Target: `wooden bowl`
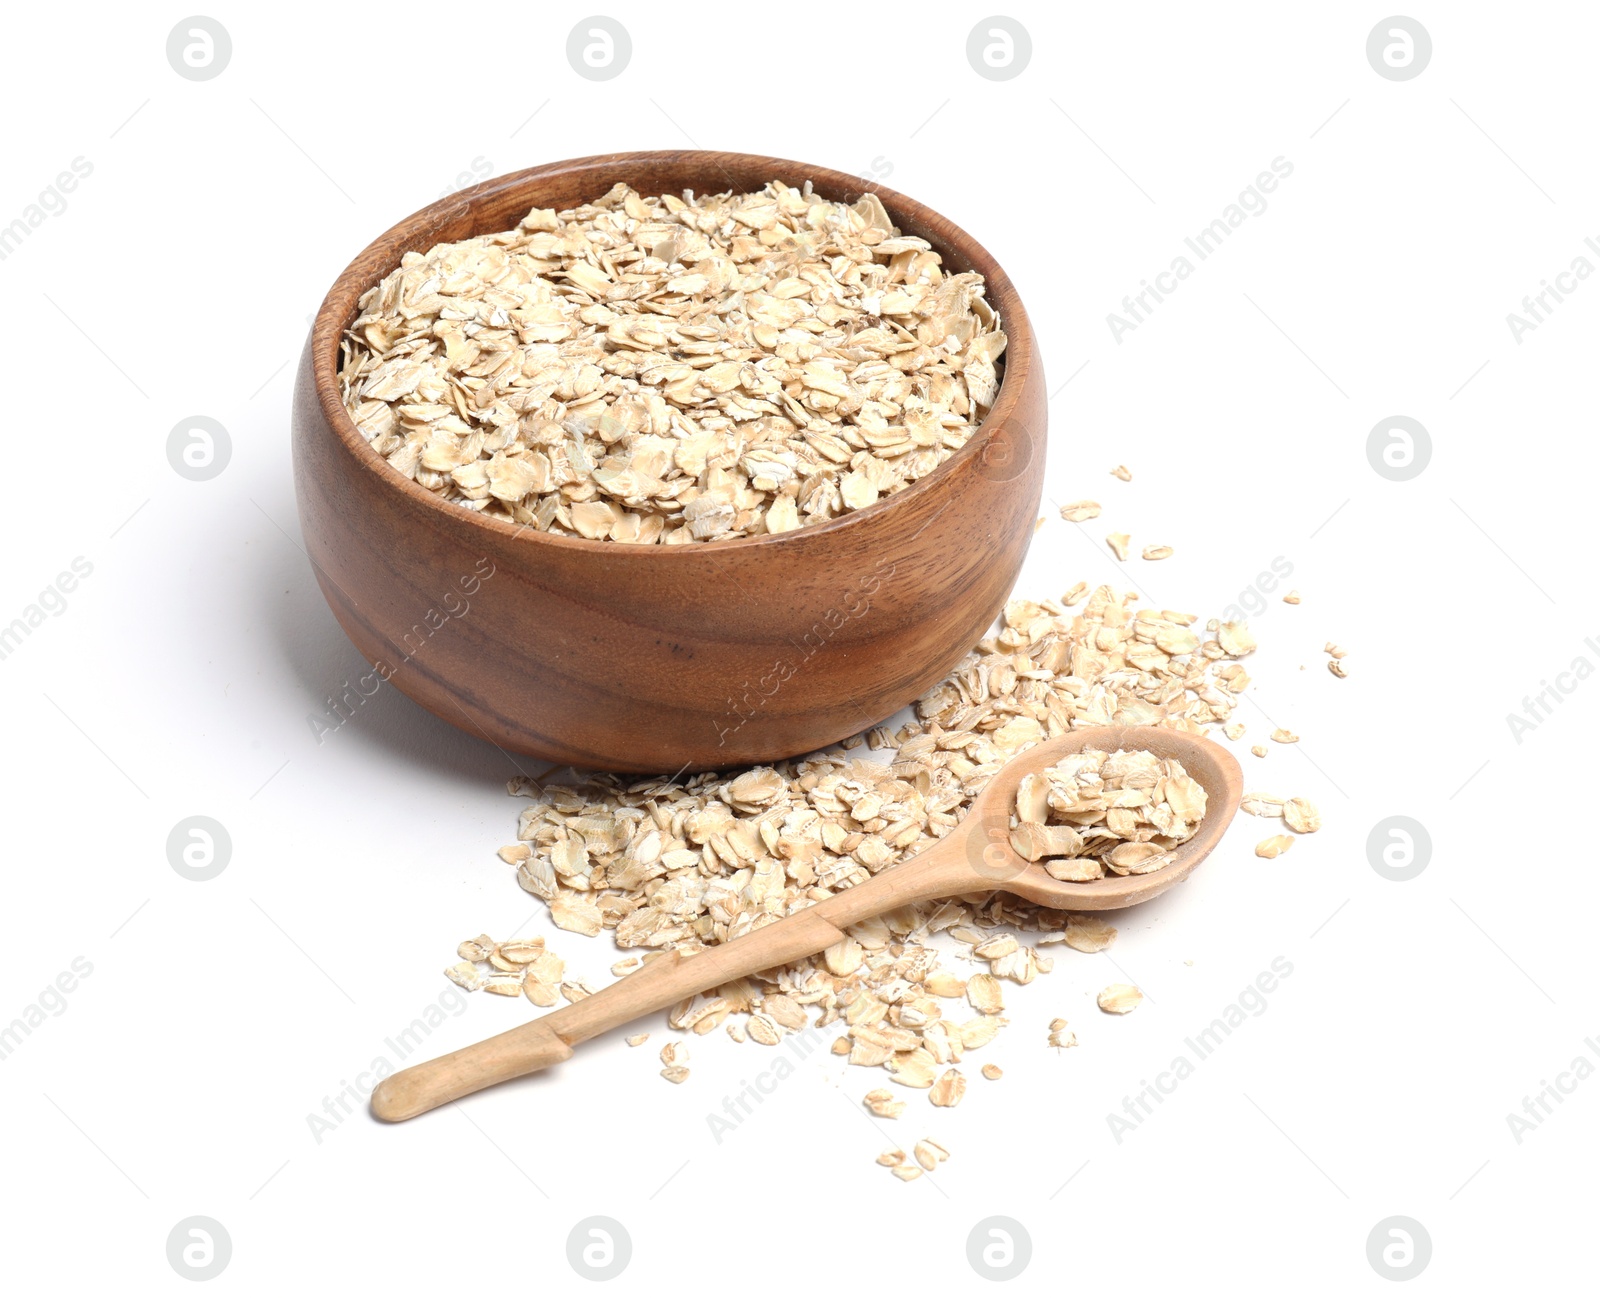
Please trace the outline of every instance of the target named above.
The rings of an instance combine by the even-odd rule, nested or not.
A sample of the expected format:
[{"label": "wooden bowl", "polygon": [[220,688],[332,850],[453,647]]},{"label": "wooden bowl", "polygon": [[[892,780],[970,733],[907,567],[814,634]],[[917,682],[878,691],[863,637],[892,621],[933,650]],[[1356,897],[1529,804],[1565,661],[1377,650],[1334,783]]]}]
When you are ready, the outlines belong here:
[{"label": "wooden bowl", "polygon": [[928,240],[952,270],[978,270],[1009,339],[996,403],[970,441],[931,474],[868,508],[786,534],[675,546],[639,546],[551,535],[462,509],[391,470],[363,439],[342,405],[336,379],[341,334],[356,315],[358,298],[412,250],[514,227],[531,207],[577,207],[623,180],[644,194],[757,190],[774,178],[847,202],[865,192],[858,177],[794,161],[735,153],[663,151],[613,154],[548,164],[488,181],[422,209],[377,238],[341,273],[315,318],[298,370],[293,412],[294,477],[306,549],[334,615],[377,674],[438,716],[509,751],[578,766],[666,774],[775,760],[812,751],[885,719],[934,684],[980,639],[1007,599],[1033,533],[1045,468],[1046,386],[1029,320],[1011,279],[976,240],[941,215],[890,189],[874,189],[900,229]]}]

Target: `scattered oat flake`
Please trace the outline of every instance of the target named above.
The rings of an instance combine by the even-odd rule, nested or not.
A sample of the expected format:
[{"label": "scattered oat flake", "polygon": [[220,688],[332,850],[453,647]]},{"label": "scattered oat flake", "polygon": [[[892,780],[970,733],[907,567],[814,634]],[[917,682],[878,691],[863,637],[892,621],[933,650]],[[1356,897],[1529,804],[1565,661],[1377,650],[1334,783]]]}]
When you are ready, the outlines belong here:
[{"label": "scattered oat flake", "polygon": [[1008,933],[1003,933],[979,943],[973,947],[973,955],[993,963],[1017,952],[1021,948],[1015,935]]},{"label": "scattered oat flake", "polygon": [[924,1047],[909,1051],[892,1054],[885,1062],[894,1080],[902,1085],[916,1089],[929,1089],[934,1085],[938,1059]]},{"label": "scattered oat flake", "polygon": [[1111,475],[1125,482],[1131,481],[1132,477],[1132,471],[1123,465],[1119,465],[1111,470]]},{"label": "scattered oat flake", "polygon": [[1268,748],[1263,745],[1253,745],[1250,750],[1253,755],[1259,758],[1265,758],[1268,754]]},{"label": "scattered oat flake", "polygon": [[532,963],[545,953],[545,943],[542,937],[509,941],[498,945],[492,953],[508,964],[515,966],[524,966]]},{"label": "scattered oat flake", "polygon": [[808,1025],[805,1007],[791,996],[780,994],[764,996],[761,1001],[761,1010],[778,1024],[792,1031],[799,1031]]},{"label": "scattered oat flake", "polygon": [[1114,926],[1092,915],[1075,915],[1069,915],[1063,937],[1066,944],[1077,951],[1088,953],[1097,953],[1110,947],[1116,938],[1118,931]]},{"label": "scattered oat flake", "polygon": [[1329,659],[1327,663],[1328,669],[1336,678],[1345,679],[1348,675],[1348,671],[1343,662],[1338,659]]},{"label": "scattered oat flake", "polygon": [[965,1095],[967,1083],[965,1077],[956,1069],[949,1069],[940,1076],[931,1089],[929,1096],[931,1103],[940,1107],[955,1107]]},{"label": "scattered oat flake", "polygon": [[584,894],[572,892],[561,892],[550,902],[551,920],[560,928],[590,936],[596,935],[602,925],[603,917],[597,905]]},{"label": "scattered oat flake", "polygon": [[463,961],[444,970],[446,976],[457,985],[468,991],[475,991],[483,987],[484,977],[471,961]]},{"label": "scattered oat flake", "polygon": [[1003,1008],[1003,994],[998,979],[988,974],[977,974],[967,980],[966,991],[967,1000],[972,1007],[987,1015],[999,1014]]},{"label": "scattered oat flake", "polygon": [[913,1165],[902,1165],[892,1168],[892,1175],[903,1181],[909,1181],[914,1180],[922,1176],[923,1172],[921,1168]]},{"label": "scattered oat flake", "polygon": [[475,939],[464,941],[457,947],[457,953],[462,961],[469,962],[486,961],[496,945],[488,935],[484,934]]},{"label": "scattered oat flake", "polygon": [[689,1077],[690,1071],[687,1067],[675,1065],[660,1069],[660,1075],[673,1084],[681,1084]]},{"label": "scattered oat flake", "polygon": [[1297,833],[1304,834],[1314,833],[1321,828],[1321,819],[1319,811],[1309,800],[1302,798],[1291,798],[1284,804],[1282,813],[1287,826]]},{"label": "scattered oat flake", "polygon": [[1106,537],[1106,542],[1118,560],[1126,560],[1128,556],[1131,537],[1128,533],[1120,532],[1113,532]]},{"label": "scattered oat flake", "polygon": [[1107,1013],[1120,1015],[1130,1012],[1142,1002],[1143,994],[1137,987],[1127,984],[1111,984],[1097,995],[1097,1003],[1100,1009]]},{"label": "scattered oat flake", "polygon": [[650,1033],[640,1033],[625,1037],[625,1043],[630,1047],[637,1047],[649,1040]]},{"label": "scattered oat flake", "polygon": [[1065,521],[1077,523],[1091,520],[1099,516],[1101,512],[1101,506],[1098,502],[1091,500],[1081,500],[1066,504],[1060,507],[1060,515]]},{"label": "scattered oat flake", "polygon": [[1301,603],[1301,596],[1299,590],[1291,590],[1282,597],[1282,601],[1287,604],[1293,605],[1297,605]]},{"label": "scattered oat flake", "polygon": [[830,972],[840,976],[848,975],[860,968],[864,958],[864,951],[860,944],[848,935],[823,952],[823,957]]},{"label": "scattered oat flake", "polygon": [[1247,655],[1255,650],[1257,643],[1245,622],[1224,622],[1217,627],[1217,641],[1225,654],[1232,657],[1239,657]]},{"label": "scattered oat flake", "polygon": [[1145,560],[1154,561],[1166,559],[1174,553],[1174,548],[1169,545],[1146,546],[1141,553],[1141,557]]},{"label": "scattered oat flake", "polygon": [[1255,853],[1258,857],[1273,859],[1288,851],[1293,844],[1293,837],[1285,834],[1272,836],[1258,843],[1255,849]]},{"label": "scattered oat flake", "polygon": [[1079,1044],[1075,1034],[1070,1028],[1066,1019],[1062,1018],[1057,1018],[1052,1020],[1049,1026],[1048,1045],[1054,1048],[1061,1049],[1074,1047]]},{"label": "scattered oat flake", "polygon": [[894,1119],[899,1118],[906,1108],[906,1102],[895,1098],[893,1092],[881,1087],[867,1093],[862,1102],[879,1118]]},{"label": "scattered oat flake", "polygon": [[559,988],[561,995],[570,1002],[574,1003],[594,994],[597,989],[585,979],[578,978],[562,982]]},{"label": "scattered oat flake", "polygon": [[998,1080],[1003,1076],[1003,1071],[1001,1067],[995,1064],[984,1064],[981,1070],[981,1074],[985,1079],[993,1081]]},{"label": "scattered oat flake", "polygon": [[894,1167],[904,1164],[906,1156],[903,1150],[894,1148],[881,1152],[875,1160],[879,1166]]},{"label": "scattered oat flake", "polygon": [[1299,736],[1287,729],[1283,728],[1278,728],[1272,732],[1270,738],[1275,742],[1287,744],[1294,743],[1299,741]]},{"label": "scattered oat flake", "polygon": [[1008,1021],[1003,1016],[979,1016],[960,1025],[957,1031],[962,1048],[966,1050],[974,1050],[988,1044]]},{"label": "scattered oat flake", "polygon": [[941,1163],[949,1158],[948,1150],[938,1143],[929,1139],[917,1141],[912,1152],[916,1161],[925,1171],[933,1171]]},{"label": "scattered oat flake", "polygon": [[1246,732],[1246,727],[1244,723],[1234,722],[1224,726],[1224,733],[1228,739],[1236,741],[1242,737]]}]

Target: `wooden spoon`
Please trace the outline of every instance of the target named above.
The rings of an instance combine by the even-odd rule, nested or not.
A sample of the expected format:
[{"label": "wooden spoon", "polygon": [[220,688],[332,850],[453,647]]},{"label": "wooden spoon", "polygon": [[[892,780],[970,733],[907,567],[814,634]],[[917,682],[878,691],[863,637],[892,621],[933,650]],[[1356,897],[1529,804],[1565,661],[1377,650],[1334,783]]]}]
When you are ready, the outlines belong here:
[{"label": "wooden spoon", "polygon": [[[911,903],[1000,889],[1047,908],[1069,911],[1117,909],[1148,900],[1185,879],[1216,846],[1236,811],[1242,794],[1242,773],[1233,755],[1211,740],[1162,727],[1088,727],[1040,744],[1018,755],[994,775],[960,824],[935,845],[859,885],[730,942],[688,955],[672,950],[600,992],[496,1036],[388,1077],[371,1094],[372,1114],[385,1121],[400,1122],[495,1084],[535,1072],[568,1059],[575,1045],[732,980],[816,954],[842,940],[849,926]],[[1040,863],[1029,863],[1010,847],[1009,832],[1019,780],[1087,747],[1108,751],[1136,749],[1179,760],[1207,794],[1207,810],[1194,836],[1176,849],[1171,863],[1154,872],[1077,883],[1055,880]]]}]

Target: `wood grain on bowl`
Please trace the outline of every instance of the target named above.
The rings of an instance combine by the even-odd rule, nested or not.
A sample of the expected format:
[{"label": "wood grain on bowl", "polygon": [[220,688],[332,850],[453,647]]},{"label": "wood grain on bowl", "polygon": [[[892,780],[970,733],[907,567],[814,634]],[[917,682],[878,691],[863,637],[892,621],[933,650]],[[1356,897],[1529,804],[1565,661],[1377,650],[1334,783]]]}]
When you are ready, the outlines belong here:
[{"label": "wood grain on bowl", "polygon": [[776,536],[676,546],[636,546],[552,535],[467,511],[393,472],[364,441],[341,404],[337,380],[340,335],[356,314],[357,298],[411,250],[513,227],[531,207],[575,207],[623,180],[641,192],[756,190],[775,178],[844,201],[864,193],[859,178],[809,164],[744,154],[650,151],[554,163],[495,179],[434,204],[381,235],[339,277],[317,315],[299,367],[293,411],[295,482],[306,546],[324,594],[345,632],[388,681],[438,716],[509,751],[600,769],[667,773],[769,761],[814,750],[884,719],[938,681],[979,638],[1000,610],[1022,563],[1037,515],[1045,461],[1045,383],[1027,313],[1009,277],[977,241],[945,218],[895,191],[873,187],[899,228],[929,240],[951,269],[979,271],[1009,339],[999,393],[986,421],[951,459],[898,494],[828,522]]}]

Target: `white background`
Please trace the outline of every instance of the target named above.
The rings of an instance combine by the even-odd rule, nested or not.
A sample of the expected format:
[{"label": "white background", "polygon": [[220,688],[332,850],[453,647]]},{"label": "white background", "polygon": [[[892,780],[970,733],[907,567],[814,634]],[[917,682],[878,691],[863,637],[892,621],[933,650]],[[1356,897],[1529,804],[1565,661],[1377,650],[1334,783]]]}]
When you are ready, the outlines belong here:
[{"label": "white background", "polygon": [[[633,1239],[619,1295],[713,1280],[776,1290],[972,1282],[963,1241],[982,1217],[1011,1216],[1033,1239],[1020,1290],[1377,1293],[1366,1236],[1395,1213],[1424,1224],[1434,1252],[1414,1291],[1460,1294],[1574,1282],[1586,1272],[1600,1080],[1587,1080],[1518,1144],[1506,1117],[1600,1038],[1593,976],[1592,765],[1583,739],[1600,687],[1586,682],[1519,745],[1505,720],[1600,634],[1589,606],[1597,285],[1588,281],[1519,344],[1505,318],[1600,235],[1594,146],[1596,14],[1571,4],[1413,9],[1433,37],[1432,64],[1413,81],[1383,80],[1364,56],[1375,6],[1010,5],[1034,43],[1030,67],[1002,84],[977,77],[963,51],[979,7],[611,6],[633,37],[632,65],[605,84],[579,79],[563,56],[579,7],[290,4],[209,9],[232,35],[232,63],[210,82],[180,79],[163,52],[181,9],[108,5],[71,22],[41,6],[9,16],[3,224],[81,156],[93,173],[0,267],[10,406],[0,623],[22,613],[80,555],[94,571],[0,666],[7,715],[9,846],[0,933],[0,1025],[82,956],[94,971],[1,1066],[5,1281],[184,1292],[164,1253],[173,1224],[197,1213],[223,1223],[234,1251],[215,1293],[382,1284],[399,1292],[576,1288],[564,1241],[583,1216],[614,1217]],[[1048,497],[1101,499],[1105,516],[1080,531],[1047,509],[1018,593],[1055,596],[1079,579],[1137,584],[1155,604],[1216,616],[1280,556],[1305,600],[1256,617],[1248,786],[1317,801],[1327,827],[1274,862],[1251,853],[1272,823],[1243,818],[1191,884],[1122,917],[1119,943],[1099,957],[1057,948],[1057,971],[1020,992],[963,1105],[873,1125],[858,1101],[884,1074],[809,1063],[719,1146],[705,1118],[772,1056],[717,1036],[691,1039],[691,1080],[666,1085],[654,1052],[598,1040],[557,1071],[391,1129],[359,1113],[316,1141],[306,1120],[439,994],[459,939],[548,926],[494,850],[515,837],[507,758],[385,690],[320,747],[306,717],[364,666],[327,611],[298,545],[287,408],[308,317],[342,266],[377,233],[469,177],[608,150],[700,146],[763,152],[876,175],[963,223],[1009,268],[1030,308],[1052,389]],[[1294,174],[1145,324],[1116,342],[1105,318],[1280,155]],[[1278,955],[1295,970],[1250,1021],[1120,1145],[1106,1120]],[[234,854],[220,878],[194,884],[168,868],[167,832],[195,813],[226,825]],[[1421,476],[1395,484],[1368,466],[1368,431],[1397,413],[1428,427],[1434,456]],[[166,461],[168,431],[195,413],[227,426],[233,458],[213,481],[184,481]],[[1367,833],[1395,813],[1428,827],[1433,859],[1419,878],[1396,884],[1368,865]],[[479,994],[432,1039],[442,1051],[523,1021],[529,1006]],[[901,1185],[873,1157],[929,1134],[954,1152],[937,1174]],[[1178,549],[1168,562],[1115,564],[1100,539],[1113,527]],[[575,972],[605,979],[611,943],[554,937]],[[1150,998],[1123,1020],[1099,1014],[1093,993],[1126,976]],[[1082,1046],[1047,1050],[1045,1023],[1068,1017]],[[1256,760],[1271,718],[1304,738]],[[1348,681],[1324,670],[1324,640],[1348,647]]]}]

